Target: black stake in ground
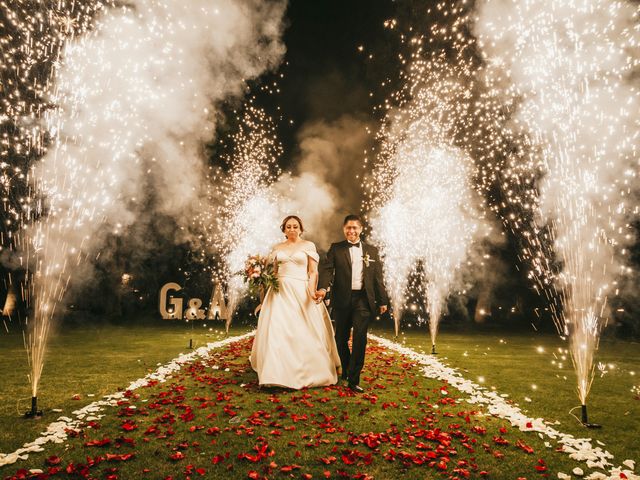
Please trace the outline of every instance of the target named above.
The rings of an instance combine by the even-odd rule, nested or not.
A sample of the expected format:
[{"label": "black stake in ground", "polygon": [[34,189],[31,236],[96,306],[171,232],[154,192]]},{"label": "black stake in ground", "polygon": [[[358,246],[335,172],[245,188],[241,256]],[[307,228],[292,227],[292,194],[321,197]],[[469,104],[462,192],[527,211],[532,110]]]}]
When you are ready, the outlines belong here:
[{"label": "black stake in ground", "polygon": [[37,409],[37,396],[33,396],[32,399],[31,410],[26,412],[25,411],[24,418],[26,419],[33,418],[37,418],[35,419],[42,417],[43,413],[43,411]]},{"label": "black stake in ground", "polygon": [[[191,337],[189,340],[189,344],[188,348],[191,349],[193,349],[193,340],[194,328],[193,321],[191,321]],[[189,322],[189,320],[186,321]]]},{"label": "black stake in ground", "polygon": [[583,404],[582,406],[581,404],[582,419],[582,423],[585,427],[590,428],[600,428],[603,426],[599,424],[589,423],[588,419],[587,410],[587,406]]}]

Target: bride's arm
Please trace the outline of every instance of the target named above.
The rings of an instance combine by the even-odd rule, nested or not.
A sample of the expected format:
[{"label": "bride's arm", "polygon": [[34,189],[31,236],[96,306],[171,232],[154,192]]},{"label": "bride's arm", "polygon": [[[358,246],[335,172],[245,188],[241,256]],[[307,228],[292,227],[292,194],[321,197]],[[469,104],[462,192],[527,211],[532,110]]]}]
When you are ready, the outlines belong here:
[{"label": "bride's arm", "polygon": [[319,277],[318,268],[319,256],[316,249],[315,245],[310,241],[306,250],[308,260],[307,264],[308,276],[308,290],[311,297],[314,301],[318,302],[318,293],[317,289]]},{"label": "bride's arm", "polygon": [[318,280],[318,261],[314,258],[308,255],[308,290],[311,297],[315,300],[316,296]]}]

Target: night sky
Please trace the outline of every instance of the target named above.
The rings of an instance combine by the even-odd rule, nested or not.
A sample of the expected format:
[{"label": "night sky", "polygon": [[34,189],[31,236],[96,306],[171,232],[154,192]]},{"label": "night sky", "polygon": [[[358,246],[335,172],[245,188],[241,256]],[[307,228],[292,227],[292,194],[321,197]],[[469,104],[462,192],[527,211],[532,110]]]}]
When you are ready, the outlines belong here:
[{"label": "night sky", "polygon": [[[283,114],[278,126],[281,139],[285,148],[283,166],[289,166],[296,154],[296,135],[305,123],[318,120],[333,121],[343,115],[372,118],[374,107],[381,102],[388,91],[380,87],[380,83],[394,73],[397,67],[397,54],[392,47],[397,44],[397,35],[384,27],[383,22],[399,12],[396,2],[380,0],[374,2],[358,0],[344,2],[333,0],[314,2],[295,0],[289,3],[286,16],[286,28],[283,38],[287,51],[282,66],[275,75],[284,74],[280,82],[280,95],[264,95],[258,98],[277,116],[276,105],[280,106]],[[273,76],[265,75],[260,79],[260,83],[268,83]],[[363,45],[363,52],[357,49]]]},{"label": "night sky", "polygon": [[[382,118],[373,111],[398,87],[400,64],[399,55],[409,52],[401,42],[401,35],[418,35],[427,31],[429,17],[425,14],[427,9],[436,5],[436,1],[397,0],[350,0],[346,1],[332,0],[315,1],[293,0],[288,3],[283,40],[286,47],[286,54],[280,69],[275,74],[285,74],[279,81],[282,93],[270,101],[269,94],[260,99],[276,115],[275,105],[279,105],[283,113],[280,129],[281,140],[285,147],[285,166],[295,154],[295,135],[305,123],[320,119],[331,121],[343,115],[361,116],[377,122]],[[384,22],[393,18],[397,23],[394,31],[384,26]],[[268,74],[259,79],[259,84],[269,83],[273,77]]]}]

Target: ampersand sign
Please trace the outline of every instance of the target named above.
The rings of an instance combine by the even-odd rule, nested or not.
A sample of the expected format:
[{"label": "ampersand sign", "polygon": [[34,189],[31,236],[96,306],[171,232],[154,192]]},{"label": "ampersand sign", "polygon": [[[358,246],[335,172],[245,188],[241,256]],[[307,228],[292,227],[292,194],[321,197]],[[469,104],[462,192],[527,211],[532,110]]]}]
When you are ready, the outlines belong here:
[{"label": "ampersand sign", "polygon": [[204,309],[199,309],[202,305],[202,300],[198,298],[191,298],[188,303],[188,307],[185,313],[185,318],[192,320],[201,319],[205,319],[205,313]]}]

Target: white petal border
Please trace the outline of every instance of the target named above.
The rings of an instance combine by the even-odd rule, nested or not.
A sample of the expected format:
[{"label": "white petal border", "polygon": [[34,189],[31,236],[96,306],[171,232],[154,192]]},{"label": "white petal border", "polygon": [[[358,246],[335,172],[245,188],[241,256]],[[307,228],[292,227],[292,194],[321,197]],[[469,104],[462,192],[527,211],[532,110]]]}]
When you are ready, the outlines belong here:
[{"label": "white petal border", "polygon": [[[484,405],[490,414],[504,419],[522,431],[537,432],[541,438],[547,437],[557,442],[572,459],[586,463],[590,469],[601,468],[605,473],[596,471],[583,478],[590,480],[617,480],[624,478],[631,480],[640,480],[640,477],[631,470],[622,466],[614,467],[612,462],[614,458],[612,454],[600,447],[593,447],[590,439],[576,438],[572,435],[563,433],[546,424],[542,418],[531,418],[525,415],[517,405],[508,402],[498,393],[480,386],[466,379],[455,369],[445,365],[432,355],[420,353],[396,342],[370,333],[368,337],[388,349],[404,355],[422,366],[423,376],[445,381],[462,392],[468,395],[467,403]],[[558,478],[566,478],[561,471]],[[628,468],[628,460],[622,463]]]},{"label": "white petal border", "polygon": [[190,363],[199,358],[207,358],[211,351],[245,339],[255,335],[255,330],[245,334],[226,338],[217,342],[210,343],[187,354],[181,354],[166,364],[159,367],[153,372],[134,381],[123,391],[108,395],[78,410],[72,412],[73,418],[62,416],[48,425],[46,431],[42,433],[42,436],[31,442],[25,444],[14,452],[6,454],[0,452],[0,467],[5,465],[12,464],[19,460],[26,460],[30,453],[40,452],[44,450],[43,446],[47,443],[63,443],[67,437],[67,430],[78,430],[85,421],[96,420],[104,416],[101,412],[104,407],[116,406],[118,401],[124,397],[126,391],[131,391],[147,385],[152,381],[163,383],[167,377],[180,370],[183,365]]}]

